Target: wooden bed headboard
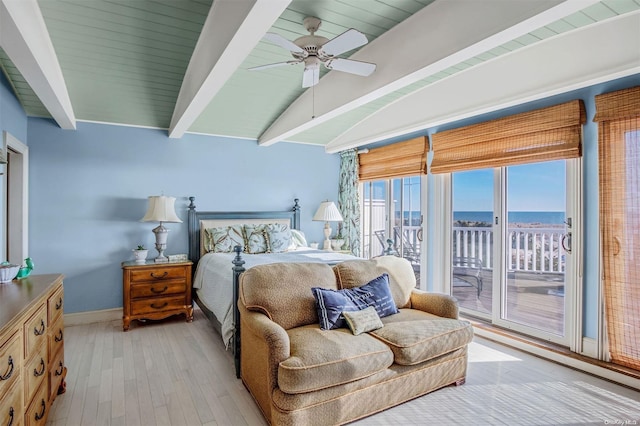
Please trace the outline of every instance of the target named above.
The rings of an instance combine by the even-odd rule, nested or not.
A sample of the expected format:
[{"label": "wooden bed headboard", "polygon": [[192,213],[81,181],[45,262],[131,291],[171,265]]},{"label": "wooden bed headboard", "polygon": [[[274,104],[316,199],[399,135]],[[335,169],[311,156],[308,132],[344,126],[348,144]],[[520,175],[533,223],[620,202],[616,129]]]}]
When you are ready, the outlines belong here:
[{"label": "wooden bed headboard", "polygon": [[232,212],[215,212],[211,211],[205,212],[196,211],[195,201],[195,197],[189,197],[190,203],[188,207],[188,227],[189,249],[189,259],[196,265],[201,256],[202,248],[202,233],[204,229],[214,226],[222,226],[234,224],[251,223],[264,223],[268,220],[281,223],[288,223],[292,229],[300,230],[300,210],[299,199],[295,198],[293,207],[285,211],[254,211]]}]

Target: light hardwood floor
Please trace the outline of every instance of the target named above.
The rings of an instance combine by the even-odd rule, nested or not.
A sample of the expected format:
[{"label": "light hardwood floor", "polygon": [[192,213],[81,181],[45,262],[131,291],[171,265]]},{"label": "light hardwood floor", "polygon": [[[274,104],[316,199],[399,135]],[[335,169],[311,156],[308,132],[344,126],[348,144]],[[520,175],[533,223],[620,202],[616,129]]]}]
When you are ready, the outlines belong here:
[{"label": "light hardwood floor", "polygon": [[[48,419],[50,425],[267,425],[256,405],[234,373],[232,359],[224,350],[221,340],[200,311],[195,310],[193,324],[188,324],[181,318],[143,325],[133,322],[131,331],[123,333],[121,322],[116,321],[69,327],[65,329],[65,356],[68,369],[67,392],[56,399]],[[412,424],[417,425],[511,425],[640,424],[640,393],[495,343],[476,336],[471,346],[467,383],[459,387],[448,387],[359,421],[358,425]]]}]

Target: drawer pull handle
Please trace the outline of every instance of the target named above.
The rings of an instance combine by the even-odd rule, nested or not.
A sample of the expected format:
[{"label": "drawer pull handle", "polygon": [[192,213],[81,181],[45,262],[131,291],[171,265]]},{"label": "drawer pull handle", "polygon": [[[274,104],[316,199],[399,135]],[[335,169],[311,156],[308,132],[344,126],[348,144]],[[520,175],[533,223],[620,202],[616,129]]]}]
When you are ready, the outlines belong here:
[{"label": "drawer pull handle", "polygon": [[168,288],[168,286],[163,286],[165,287],[161,290],[157,290],[156,288],[152,287],[150,288],[151,292],[158,294],[165,292]]},{"label": "drawer pull handle", "polygon": [[12,375],[14,369],[14,365],[13,361],[12,356],[9,356],[8,359],[8,370],[4,375],[0,375],[0,380],[5,381],[3,380],[8,380]]},{"label": "drawer pull handle", "polygon": [[168,304],[168,302],[164,302],[162,305],[158,306],[154,303],[153,302],[150,306],[155,309],[161,309],[167,306]]},{"label": "drawer pull handle", "polygon": [[63,304],[63,300],[61,296],[59,300],[56,304],[55,307],[56,310],[60,310],[61,309]]},{"label": "drawer pull handle", "polygon": [[166,277],[168,274],[168,273],[166,270],[162,275],[158,276],[156,276],[153,272],[150,274],[152,278],[158,279],[162,279]]},{"label": "drawer pull handle", "polygon": [[41,318],[40,329],[39,331],[35,326],[34,329],[34,334],[37,336],[43,335],[45,330],[45,326],[43,318],[42,320]]},{"label": "drawer pull handle", "polygon": [[14,418],[14,408],[12,407],[10,407],[9,412],[9,421],[7,425],[8,426],[12,426]]},{"label": "drawer pull handle", "polygon": [[40,364],[40,371],[36,371],[38,370],[34,368],[34,375],[35,377],[39,377],[43,375],[45,370],[45,363],[43,359],[41,357]]},{"label": "drawer pull handle", "polygon": [[63,362],[61,361],[59,361],[59,369],[56,369],[55,371],[55,375],[56,377],[61,375],[63,371]]},{"label": "drawer pull handle", "polygon": [[58,335],[54,337],[55,342],[61,342],[63,339],[63,333],[61,329],[60,330]]},{"label": "drawer pull handle", "polygon": [[41,402],[41,412],[35,414],[35,420],[37,421],[41,420],[44,416],[46,408],[46,405],[44,399],[42,399]]}]

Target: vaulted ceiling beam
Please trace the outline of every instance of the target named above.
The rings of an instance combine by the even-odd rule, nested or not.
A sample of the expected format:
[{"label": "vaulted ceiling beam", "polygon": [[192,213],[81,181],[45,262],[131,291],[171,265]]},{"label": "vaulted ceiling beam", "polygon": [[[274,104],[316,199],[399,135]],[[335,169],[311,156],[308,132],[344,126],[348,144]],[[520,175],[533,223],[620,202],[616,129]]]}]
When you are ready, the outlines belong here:
[{"label": "vaulted ceiling beam", "polygon": [[0,44],[18,70],[60,127],[64,129],[76,129],[76,120],[62,72],[58,61],[41,12],[36,0],[0,0]]},{"label": "vaulted ceiling beam", "polygon": [[326,147],[327,152],[335,152],[388,139],[493,111],[548,97],[611,80],[640,73],[640,12],[633,12],[551,38],[483,63],[425,87],[406,96],[374,113],[329,143]]},{"label": "vaulted ceiling beam", "polygon": [[[328,72],[315,87],[315,102],[312,90],[307,90],[291,104],[288,108],[259,138],[259,143],[264,146],[292,138],[295,134],[305,131],[347,112],[475,56],[582,9],[599,0],[526,0],[507,2],[500,0],[461,0],[457,1],[437,0],[362,48],[350,58],[377,63],[378,68],[371,76],[364,78],[337,72]],[[316,111],[312,119],[311,111]]]},{"label": "vaulted ceiling beam", "polygon": [[247,56],[286,8],[292,0],[214,0],[193,53],[183,80],[170,125],[169,138],[180,138],[194,122]]}]

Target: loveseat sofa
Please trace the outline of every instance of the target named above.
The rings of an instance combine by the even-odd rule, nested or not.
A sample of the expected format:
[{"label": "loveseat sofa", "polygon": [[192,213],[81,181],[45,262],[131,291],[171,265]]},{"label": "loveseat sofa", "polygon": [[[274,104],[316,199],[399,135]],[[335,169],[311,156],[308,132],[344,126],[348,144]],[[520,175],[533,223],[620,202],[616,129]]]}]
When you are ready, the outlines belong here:
[{"label": "loveseat sofa", "polygon": [[[269,422],[274,425],[290,425],[343,424],[372,414],[449,385],[464,383],[467,367],[467,346],[474,334],[468,322],[459,320],[457,303],[453,297],[416,290],[413,269],[406,260],[390,255],[369,260],[348,261],[333,266],[311,263],[284,263],[255,266],[241,275],[239,305],[241,323],[241,378]],[[349,328],[326,330],[320,328],[316,301],[311,288],[337,290],[359,287],[384,274],[388,274],[389,288],[398,313],[381,318],[384,327],[355,336]]]}]

